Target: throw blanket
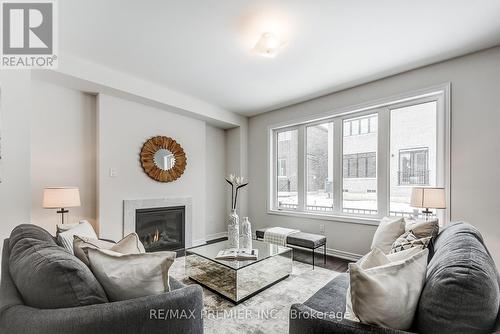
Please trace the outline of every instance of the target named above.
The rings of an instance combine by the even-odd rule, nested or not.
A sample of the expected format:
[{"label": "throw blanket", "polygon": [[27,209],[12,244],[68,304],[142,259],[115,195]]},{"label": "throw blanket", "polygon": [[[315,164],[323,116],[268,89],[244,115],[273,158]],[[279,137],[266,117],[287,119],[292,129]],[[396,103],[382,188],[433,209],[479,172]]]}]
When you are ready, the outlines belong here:
[{"label": "throw blanket", "polygon": [[286,246],[286,240],[288,235],[295,233],[300,232],[299,230],[279,227],[274,227],[267,229],[264,234],[264,241],[282,246]]}]

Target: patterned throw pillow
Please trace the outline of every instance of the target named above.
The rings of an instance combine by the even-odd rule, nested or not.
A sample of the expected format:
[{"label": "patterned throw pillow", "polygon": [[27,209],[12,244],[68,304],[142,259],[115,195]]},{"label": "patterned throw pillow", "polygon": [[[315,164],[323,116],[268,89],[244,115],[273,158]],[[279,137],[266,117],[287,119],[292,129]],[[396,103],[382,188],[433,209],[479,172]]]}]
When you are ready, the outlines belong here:
[{"label": "patterned throw pillow", "polygon": [[411,229],[410,231],[406,232],[397,239],[393,244],[390,253],[394,253],[412,248],[413,247],[418,247],[422,249],[427,248],[432,238],[432,237],[417,238]]}]

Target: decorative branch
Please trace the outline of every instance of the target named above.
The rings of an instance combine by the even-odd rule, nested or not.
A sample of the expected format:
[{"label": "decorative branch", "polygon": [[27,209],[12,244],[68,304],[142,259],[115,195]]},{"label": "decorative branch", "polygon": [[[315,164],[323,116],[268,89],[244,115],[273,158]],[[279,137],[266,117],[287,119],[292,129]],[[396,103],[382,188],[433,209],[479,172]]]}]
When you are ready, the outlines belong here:
[{"label": "decorative branch", "polygon": [[233,208],[234,204],[233,202],[234,198],[234,186],[232,182],[227,179],[226,180],[231,186],[231,208]]},{"label": "decorative branch", "polygon": [[235,202],[234,200],[235,204],[234,202],[234,210],[236,210],[237,203],[237,199],[239,190],[240,189],[246,186],[247,185],[249,184],[247,183],[240,185],[236,188]]},{"label": "decorative branch", "polygon": [[248,181],[247,183],[243,183],[244,178],[242,177],[237,177],[236,178],[234,174],[231,174],[227,180],[226,178],[226,182],[231,185],[231,208],[232,210],[236,210],[237,206],[237,201],[239,189],[240,189],[248,185]]}]

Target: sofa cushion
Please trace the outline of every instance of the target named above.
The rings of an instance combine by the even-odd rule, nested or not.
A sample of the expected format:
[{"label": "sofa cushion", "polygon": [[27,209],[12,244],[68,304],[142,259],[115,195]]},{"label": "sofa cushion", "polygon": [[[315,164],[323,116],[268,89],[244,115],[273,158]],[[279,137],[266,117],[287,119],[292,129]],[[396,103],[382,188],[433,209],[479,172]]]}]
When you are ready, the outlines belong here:
[{"label": "sofa cushion", "polygon": [[[316,248],[322,246],[326,243],[326,237],[322,235],[308,233],[302,232],[297,232],[291,234],[287,236],[286,242],[291,245],[300,247],[309,248]],[[265,231],[269,228],[262,228],[256,230],[256,237],[260,239],[264,239]]]},{"label": "sofa cushion", "polygon": [[421,295],[417,316],[417,328],[420,333],[490,333],[495,324],[500,304],[500,296],[498,274],[494,263],[483,242],[481,234],[472,225],[462,222],[456,222],[448,225],[439,235],[435,241],[434,246],[435,253],[428,266],[426,283]]},{"label": "sofa cushion", "polygon": [[288,235],[287,240],[287,244],[307,248],[316,248],[321,246],[326,243],[326,236],[302,232],[292,233],[292,234]]},{"label": "sofa cushion", "polygon": [[53,242],[28,238],[24,238],[10,242],[11,250],[9,261],[9,270],[12,278],[26,305],[43,309],[74,307],[108,302],[107,297],[103,289],[88,267],[74,256]]},{"label": "sofa cushion", "polygon": [[346,294],[349,284],[349,273],[341,273],[324,286],[304,303],[307,306],[317,311],[327,313],[331,312],[336,313],[340,312],[342,314],[344,313],[346,306]]},{"label": "sofa cushion", "polygon": [[13,246],[19,241],[26,238],[31,238],[31,239],[43,241],[56,246],[56,241],[54,237],[47,231],[39,226],[31,224],[21,224],[13,229],[9,238],[9,249],[12,250]]}]

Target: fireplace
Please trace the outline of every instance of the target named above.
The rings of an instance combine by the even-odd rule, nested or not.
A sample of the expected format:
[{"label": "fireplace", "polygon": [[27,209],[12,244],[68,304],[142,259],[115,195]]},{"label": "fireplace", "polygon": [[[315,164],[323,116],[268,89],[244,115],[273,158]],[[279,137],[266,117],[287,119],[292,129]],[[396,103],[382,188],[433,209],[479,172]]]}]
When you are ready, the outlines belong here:
[{"label": "fireplace", "polygon": [[152,208],[136,209],[135,230],[139,237],[145,248],[146,252],[165,251],[182,251],[185,247],[185,206],[178,206],[174,207],[158,207]]}]

